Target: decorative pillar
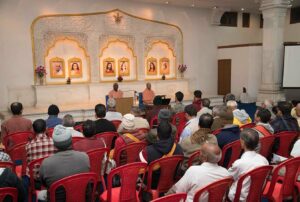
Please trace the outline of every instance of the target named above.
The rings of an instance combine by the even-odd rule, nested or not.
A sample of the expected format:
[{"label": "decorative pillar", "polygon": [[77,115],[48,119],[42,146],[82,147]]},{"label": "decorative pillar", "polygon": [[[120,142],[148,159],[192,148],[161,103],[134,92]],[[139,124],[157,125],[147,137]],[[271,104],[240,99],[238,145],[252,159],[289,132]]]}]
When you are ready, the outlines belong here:
[{"label": "decorative pillar", "polygon": [[262,0],[261,3],[260,10],[262,11],[264,20],[263,29],[263,64],[262,69],[261,84],[258,96],[256,101],[260,102],[266,99],[272,99],[273,101],[284,100],[285,98],[283,91],[280,88],[282,81],[283,60],[284,48],[283,44],[284,42],[284,29],[287,11],[290,6],[290,0]]}]

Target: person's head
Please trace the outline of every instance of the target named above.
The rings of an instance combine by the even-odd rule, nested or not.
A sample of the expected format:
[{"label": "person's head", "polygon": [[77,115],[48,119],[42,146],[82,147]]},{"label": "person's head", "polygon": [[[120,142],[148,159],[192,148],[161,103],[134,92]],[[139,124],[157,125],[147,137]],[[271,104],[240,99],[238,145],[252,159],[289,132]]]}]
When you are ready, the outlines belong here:
[{"label": "person's head", "polygon": [[186,118],[189,120],[193,118],[197,115],[197,111],[194,105],[190,104],[190,105],[185,106],[184,110]]},{"label": "person's head", "polygon": [[269,99],[265,99],[263,103],[261,105],[262,109],[263,108],[271,109],[273,106],[273,101]]},{"label": "person's head", "polygon": [[164,121],[170,121],[172,115],[170,110],[168,109],[161,109],[158,114],[158,120],[159,122]]},{"label": "person's head", "polygon": [[75,122],[72,115],[68,114],[67,114],[63,117],[63,121],[61,122],[63,122],[63,126],[68,127],[73,127],[75,124]]},{"label": "person's head", "polygon": [[299,101],[300,100],[292,100],[291,102],[294,108],[295,107],[298,105]]},{"label": "person's head", "polygon": [[150,70],[154,70],[153,71],[155,70],[155,66],[153,62],[150,62]]},{"label": "person's head", "polygon": [[223,99],[223,102],[226,103],[231,100],[235,101],[236,99],[235,100],[235,95],[231,93],[229,93],[225,95]]},{"label": "person's head", "polygon": [[151,83],[148,82],[146,85],[146,88],[149,90],[151,90]]},{"label": "person's head", "polygon": [[107,63],[107,68],[108,70],[112,70],[112,63],[110,62]]},{"label": "person's head", "polygon": [[198,124],[200,128],[208,128],[210,129],[213,123],[213,116],[207,113],[203,114],[200,116]]},{"label": "person's head", "polygon": [[95,122],[91,120],[87,120],[83,123],[82,127],[83,131],[83,135],[88,138],[89,137],[93,137],[91,136],[95,135]]},{"label": "person's head", "polygon": [[57,149],[62,151],[67,150],[72,148],[72,134],[71,130],[70,130],[65,127],[61,125],[57,125],[54,129],[52,139],[53,137],[53,141],[54,145]]},{"label": "person's head", "polygon": [[48,115],[51,116],[49,115],[57,116],[60,112],[60,111],[57,105],[52,104],[52,106],[51,104],[48,108]]},{"label": "person's head", "polygon": [[202,92],[199,90],[195,90],[194,93],[194,100],[196,101],[201,100],[202,96]]},{"label": "person's head", "polygon": [[114,83],[113,85],[113,89],[114,91],[118,91],[118,86],[119,88],[118,83]]},{"label": "person's head", "polygon": [[130,114],[125,114],[122,119],[122,121],[120,125],[122,126],[124,130],[129,131],[133,131],[135,128],[134,117],[135,119],[134,115]]},{"label": "person's head", "polygon": [[142,113],[140,108],[136,106],[132,106],[131,109],[130,113],[134,115],[136,117],[140,117]]},{"label": "person's head", "polygon": [[245,87],[243,87],[243,93],[246,93],[247,91]]},{"label": "person's head", "polygon": [[200,158],[202,161],[203,162],[207,162],[211,163],[216,164],[221,160],[222,156],[222,152],[218,145],[218,144],[207,143],[206,141],[201,147],[200,152]]},{"label": "person's head", "polygon": [[298,103],[295,108],[296,114],[299,118],[300,116],[300,103]]},{"label": "person's head", "polygon": [[202,106],[205,107],[209,108],[210,106],[210,100],[208,98],[204,98],[203,100],[202,98]]},{"label": "person's head", "polygon": [[109,98],[107,102],[108,110],[109,111],[115,111],[116,103],[115,99],[113,98]]},{"label": "person's head", "polygon": [[242,130],[240,134],[240,140],[242,149],[246,150],[247,151],[254,151],[257,147],[259,143],[259,135],[257,131],[253,129],[247,128],[246,128]]},{"label": "person's head", "polygon": [[279,111],[278,106],[274,106],[272,107],[272,111],[277,117],[281,116],[281,112]]},{"label": "person's head", "polygon": [[269,123],[269,122],[271,119],[271,114],[269,110],[267,109],[263,109],[263,108],[259,110],[258,111],[256,114],[255,120],[256,122]]},{"label": "person's head", "polygon": [[73,63],[72,66],[71,70],[79,69],[79,67],[77,63]]},{"label": "person's head", "polygon": [[226,106],[233,111],[233,110],[237,109],[238,104],[237,103],[236,101],[230,100],[231,101],[227,101]]},{"label": "person's head", "polygon": [[13,115],[21,115],[23,110],[23,105],[19,102],[15,102],[11,104],[10,108]]},{"label": "person's head", "polygon": [[292,105],[290,102],[284,101],[282,102],[278,102],[278,109],[281,113],[283,116],[288,115],[292,114],[291,113]]},{"label": "person's head", "polygon": [[37,134],[45,133],[46,129],[46,121],[42,119],[38,119],[34,121],[32,125],[33,129],[36,135]]},{"label": "person's head", "polygon": [[96,118],[104,118],[106,115],[106,109],[105,105],[101,104],[97,104],[95,107],[95,110]]},{"label": "person's head", "polygon": [[165,140],[170,138],[171,137],[172,129],[172,128],[169,122],[165,121],[163,121],[159,123],[157,130],[158,138],[161,140]]},{"label": "person's head", "polygon": [[216,105],[218,106],[214,106],[212,110],[212,113],[213,117],[220,117],[221,114],[226,112],[227,111],[227,107],[223,105]]},{"label": "person's head", "polygon": [[180,91],[179,91],[175,93],[175,101],[179,102],[183,102],[182,101],[184,97],[184,94]]}]

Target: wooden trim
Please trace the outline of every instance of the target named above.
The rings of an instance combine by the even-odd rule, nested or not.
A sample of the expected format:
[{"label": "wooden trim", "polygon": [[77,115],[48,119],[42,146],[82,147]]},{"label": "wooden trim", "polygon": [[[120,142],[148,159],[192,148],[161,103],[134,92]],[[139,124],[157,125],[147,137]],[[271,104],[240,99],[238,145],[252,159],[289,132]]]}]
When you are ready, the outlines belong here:
[{"label": "wooden trim", "polygon": [[230,45],[222,46],[218,46],[218,49],[231,48],[243,47],[256,46],[262,46],[262,43],[250,43],[248,44],[242,44]]},{"label": "wooden trim", "polygon": [[300,42],[284,42],[284,46],[291,46],[300,45]]}]

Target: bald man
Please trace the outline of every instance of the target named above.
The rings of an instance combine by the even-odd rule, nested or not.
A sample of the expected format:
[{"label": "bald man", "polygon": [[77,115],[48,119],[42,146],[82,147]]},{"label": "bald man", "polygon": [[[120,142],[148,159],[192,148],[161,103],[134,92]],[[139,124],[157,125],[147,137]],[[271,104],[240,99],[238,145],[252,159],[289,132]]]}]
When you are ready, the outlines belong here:
[{"label": "bald man", "polygon": [[[218,163],[222,157],[222,153],[220,149],[217,144],[204,143],[200,150],[201,154],[200,158],[203,163],[200,165],[192,166],[188,169],[184,175],[165,195],[176,193],[183,193],[183,192],[188,194],[186,202],[193,202],[194,195],[196,191],[205,186],[211,183],[222,179],[230,176],[229,172],[224,168],[218,165]],[[199,201],[208,201],[208,195],[204,193]]]},{"label": "bald man", "polygon": [[118,83],[114,83],[113,86],[113,90],[110,91],[108,95],[110,99],[111,98],[115,98],[114,99],[118,98],[122,98],[123,96],[123,92],[120,90],[118,90]]},{"label": "bald man", "polygon": [[155,98],[155,94],[154,92],[151,88],[151,83],[148,82],[146,85],[146,88],[143,92],[143,100],[144,104],[152,104],[153,102],[154,96]]}]

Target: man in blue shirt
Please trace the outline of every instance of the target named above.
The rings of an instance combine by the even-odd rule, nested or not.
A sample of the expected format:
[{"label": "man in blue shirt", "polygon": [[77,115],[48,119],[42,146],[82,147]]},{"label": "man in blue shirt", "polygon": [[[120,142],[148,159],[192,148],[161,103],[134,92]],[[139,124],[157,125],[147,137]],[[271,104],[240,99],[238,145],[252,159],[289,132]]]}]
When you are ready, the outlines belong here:
[{"label": "man in blue shirt", "polygon": [[46,118],[46,127],[49,128],[53,128],[57,125],[62,124],[62,119],[58,118],[58,115],[60,111],[59,110],[58,106],[53,104],[49,106],[48,110],[48,114],[49,116],[47,120]]}]

